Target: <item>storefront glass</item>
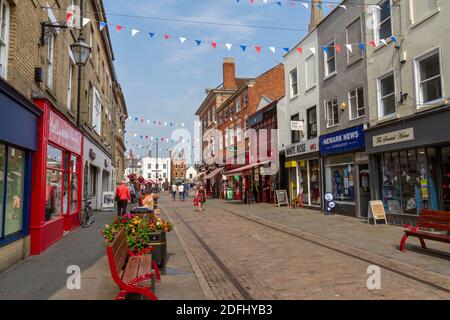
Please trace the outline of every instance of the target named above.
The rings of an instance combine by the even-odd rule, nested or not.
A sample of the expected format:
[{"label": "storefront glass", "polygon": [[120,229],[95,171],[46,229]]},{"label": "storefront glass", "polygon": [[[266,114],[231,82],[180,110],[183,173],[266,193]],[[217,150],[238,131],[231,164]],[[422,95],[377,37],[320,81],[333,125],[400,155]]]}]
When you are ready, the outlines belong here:
[{"label": "storefront glass", "polygon": [[298,187],[299,195],[301,195],[303,204],[308,204],[309,202],[309,197],[308,176],[308,161],[306,160],[302,160],[298,161]]},{"label": "storefront glass", "polygon": [[[0,213],[2,213],[4,200],[3,198],[4,194],[5,168],[5,159],[6,159],[5,155],[6,149],[4,145],[0,145]],[[0,238],[2,237],[1,232],[2,229],[3,231],[3,222],[2,215],[0,215]]]},{"label": "storefront glass", "polygon": [[310,205],[314,205],[319,206],[321,205],[320,184],[320,172],[319,161],[320,160],[317,159],[313,160],[309,160],[309,181],[310,201],[311,199]]},{"label": "storefront glass", "polygon": [[353,203],[355,200],[355,173],[352,154],[342,156],[330,157],[326,159],[325,174],[325,192],[332,193],[336,201],[347,202]]},{"label": "storefront glass", "polygon": [[442,168],[442,184],[443,202],[444,210],[446,211],[450,211],[450,147],[445,147],[447,148],[442,148],[441,154]]},{"label": "storefront glass", "polygon": [[[432,177],[435,171],[435,167],[431,160],[428,167],[427,160],[427,150],[422,148],[397,152],[387,153],[383,155],[382,173],[383,177],[382,190],[382,198],[386,212],[403,213],[405,214],[418,215],[422,208],[429,208],[438,209],[438,198],[436,186],[436,179]],[[429,149],[428,152],[432,159],[435,149]]]}]

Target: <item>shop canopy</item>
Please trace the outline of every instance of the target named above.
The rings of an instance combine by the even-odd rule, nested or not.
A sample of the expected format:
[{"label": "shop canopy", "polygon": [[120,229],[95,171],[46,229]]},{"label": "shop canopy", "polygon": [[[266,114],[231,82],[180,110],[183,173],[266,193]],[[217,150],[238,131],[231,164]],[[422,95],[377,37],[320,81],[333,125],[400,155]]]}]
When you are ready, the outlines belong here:
[{"label": "shop canopy", "polygon": [[221,168],[217,168],[212,171],[208,174],[206,175],[204,179],[210,179],[217,175],[218,173],[223,171],[224,169],[224,167],[219,167]]},{"label": "shop canopy", "polygon": [[238,168],[225,172],[225,176],[232,176],[244,173],[244,172],[253,168],[265,165],[270,164],[271,161],[269,160],[267,161],[265,161],[252,164],[248,165]]}]

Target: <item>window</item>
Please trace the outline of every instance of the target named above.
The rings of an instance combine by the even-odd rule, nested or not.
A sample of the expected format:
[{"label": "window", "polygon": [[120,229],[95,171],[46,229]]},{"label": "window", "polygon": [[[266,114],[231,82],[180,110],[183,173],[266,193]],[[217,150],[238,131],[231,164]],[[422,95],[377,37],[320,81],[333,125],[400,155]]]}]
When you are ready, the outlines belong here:
[{"label": "window", "polygon": [[439,51],[435,51],[422,57],[416,61],[417,88],[418,90],[418,104],[430,103],[431,102],[436,101],[442,98],[442,90],[440,60],[440,56]]},{"label": "window", "polygon": [[23,220],[24,189],[25,167],[25,152],[19,149],[8,147],[4,145],[0,145],[0,221],[0,239],[20,232],[23,228]]},{"label": "window", "polygon": [[317,118],[316,107],[313,107],[307,110],[307,135],[308,139],[316,138],[318,134],[317,125]]},{"label": "window", "polygon": [[326,44],[324,48],[324,67],[325,77],[331,75],[336,72],[336,68],[335,49],[335,42],[333,39],[332,41]]},{"label": "window", "polygon": [[163,164],[163,169],[167,169],[167,165],[165,164]]},{"label": "window", "polygon": [[151,169],[152,167],[151,163],[148,164],[148,169]]},{"label": "window", "polygon": [[6,79],[7,75],[8,50],[9,36],[9,6],[7,0],[0,0],[0,20],[1,18],[0,25],[0,76]]},{"label": "window", "polygon": [[223,150],[223,136],[221,131],[218,141],[219,139],[219,150]]},{"label": "window", "polygon": [[[357,44],[362,42],[362,34],[361,19],[359,18],[346,27],[346,43],[349,44]],[[360,48],[357,49],[352,45],[352,50],[346,50],[347,54],[347,64],[351,64],[359,60],[363,55],[364,51]]]},{"label": "window", "polygon": [[298,77],[297,68],[293,69],[295,70],[290,71],[290,93],[290,97],[292,98],[297,96],[298,94]]},{"label": "window", "polygon": [[248,94],[246,91],[244,94],[244,99],[243,97],[244,101],[244,107],[245,109],[248,105]]},{"label": "window", "polygon": [[306,78],[306,85],[307,91],[316,85],[316,79],[315,64],[314,55],[312,55],[308,57],[305,62]]},{"label": "window", "polygon": [[97,52],[96,57],[95,70],[97,75],[99,74],[100,62],[99,64],[100,52],[100,48],[101,47],[97,46]]},{"label": "window", "polygon": [[63,185],[62,181],[63,175],[63,151],[48,144],[47,151],[47,161],[46,184],[46,201],[45,212],[46,222],[57,216],[61,215],[63,207],[62,206]]},{"label": "window", "polygon": [[337,99],[334,99],[327,102],[326,101],[326,105],[327,127],[331,127],[337,125],[339,122],[338,106]]},{"label": "window", "polygon": [[242,141],[243,136],[243,132],[241,123],[238,123],[236,128],[236,132],[237,140],[238,143]]},{"label": "window", "polygon": [[147,175],[148,179],[151,179],[151,173],[148,173]]},{"label": "window", "polygon": [[74,70],[75,66],[70,57],[69,58],[68,79],[68,83],[67,100],[67,108],[70,112],[72,108],[72,89]]},{"label": "window", "polygon": [[234,128],[230,128],[229,131],[230,141],[230,145],[234,145],[235,143],[234,139],[235,135],[235,133]]},{"label": "window", "polygon": [[365,115],[364,98],[364,91],[362,86],[358,88],[350,91],[349,94],[350,117],[350,120],[356,119]]},{"label": "window", "polygon": [[344,164],[330,165],[326,164],[325,169],[325,191],[332,193],[336,201],[345,202],[355,202],[355,189],[354,185],[355,179],[355,169],[353,163]]},{"label": "window", "polygon": [[241,110],[241,101],[240,96],[236,101],[236,113],[239,113]]},{"label": "window", "polygon": [[374,15],[375,19],[374,20],[375,26],[374,31],[375,29],[375,38],[374,36],[375,43],[379,43],[380,39],[387,39],[392,36],[391,17],[391,9],[390,0],[383,0],[379,5],[382,9],[375,8]]},{"label": "window", "polygon": [[394,76],[393,72],[388,75],[378,80],[379,102],[379,113],[380,117],[382,117],[395,113],[395,107],[396,103],[395,98],[395,89]]},{"label": "window", "polygon": [[102,109],[101,103],[100,94],[96,88],[94,88],[93,105],[93,126],[95,131],[100,135],[101,133],[101,107]]},{"label": "window", "polygon": [[[300,141],[300,131],[296,130],[291,130],[291,142],[292,144],[296,143]],[[291,117],[291,121],[298,121],[300,120],[299,115],[298,113],[292,116]]]},{"label": "window", "polygon": [[229,138],[228,129],[225,129],[225,147],[226,149],[229,145]]},{"label": "window", "polygon": [[48,40],[47,49],[46,68],[47,66],[46,72],[47,70],[46,79],[46,84],[47,88],[52,89],[53,89],[53,72],[54,52],[54,43],[55,37],[53,33],[49,36]]},{"label": "window", "polygon": [[219,113],[218,121],[221,126],[222,123],[222,112]]},{"label": "window", "polygon": [[415,23],[426,17],[426,16],[435,12],[438,10],[437,0],[409,0],[410,4],[410,13],[411,23]]}]

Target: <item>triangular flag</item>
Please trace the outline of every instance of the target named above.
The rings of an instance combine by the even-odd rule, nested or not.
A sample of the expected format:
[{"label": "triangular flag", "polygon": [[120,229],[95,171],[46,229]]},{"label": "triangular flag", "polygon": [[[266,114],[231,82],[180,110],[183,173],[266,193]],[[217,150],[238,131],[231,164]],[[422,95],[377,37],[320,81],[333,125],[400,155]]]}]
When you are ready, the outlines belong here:
[{"label": "triangular flag", "polygon": [[230,52],[232,45],[232,44],[226,43],[225,45]]},{"label": "triangular flag", "polygon": [[275,47],[269,47],[269,50],[273,52],[271,53],[275,53],[276,49]]},{"label": "triangular flag", "polygon": [[195,40],[196,43],[199,47],[201,45],[202,41],[200,40]]},{"label": "triangular flag", "polygon": [[283,48],[283,50],[287,53],[289,53],[290,49],[288,48]]},{"label": "triangular flag", "polygon": [[101,32],[105,26],[106,28],[107,24],[104,22],[99,22],[99,28]]},{"label": "triangular flag", "polygon": [[280,8],[282,4],[280,3],[282,2],[277,1],[279,2],[276,2],[279,7],[280,5]]},{"label": "triangular flag", "polygon": [[341,51],[341,46],[338,44],[336,44],[335,47],[336,53],[340,53]]},{"label": "triangular flag", "polygon": [[352,52],[353,50],[352,45],[350,44],[346,44],[346,47],[349,52]]},{"label": "triangular flag", "polygon": [[182,37],[179,38],[179,39],[182,44],[187,40],[186,38]]},{"label": "triangular flag", "polygon": [[311,47],[309,48],[312,53],[315,54],[316,54],[316,50],[315,47]]},{"label": "triangular flag", "polygon": [[298,47],[297,50],[299,53],[303,53],[303,49],[300,47]]},{"label": "triangular flag", "polygon": [[165,40],[168,40],[170,37],[170,35],[166,34],[163,36]]},{"label": "triangular flag", "polygon": [[134,29],[132,29],[132,37],[133,37],[138,33],[141,31]]},{"label": "triangular flag", "polygon": [[370,45],[374,47],[376,47],[377,46],[375,42],[376,41],[371,40],[373,41],[370,41]]},{"label": "triangular flag", "polygon": [[243,52],[244,51],[245,53],[246,49],[246,46],[244,45],[240,45],[240,46]]},{"label": "triangular flag", "polygon": [[83,23],[82,21],[83,26],[86,26],[91,20],[88,18],[83,18]]},{"label": "triangular flag", "polygon": [[255,46],[255,51],[256,49],[257,53],[260,53],[261,51],[261,47],[259,46]]},{"label": "triangular flag", "polygon": [[387,45],[387,41],[384,39],[379,40],[385,45]]},{"label": "triangular flag", "polygon": [[69,12],[67,12],[66,15],[66,19],[67,23],[73,16],[73,13]]},{"label": "triangular flag", "polygon": [[214,48],[218,47],[217,46],[217,43],[215,42],[211,42],[211,46]]},{"label": "triangular flag", "polygon": [[339,5],[339,7],[344,8],[342,9],[347,10],[347,7],[344,5]]},{"label": "triangular flag", "polygon": [[302,4],[307,10],[308,8],[308,3],[303,2]]},{"label": "triangular flag", "polygon": [[327,46],[323,46],[323,49],[324,53],[329,54],[329,48]]},{"label": "triangular flag", "polygon": [[390,39],[396,43],[397,43],[397,37],[395,36],[391,36]]},{"label": "triangular flag", "polygon": [[365,45],[364,43],[359,43],[358,46],[360,49],[364,51],[366,46]]},{"label": "triangular flag", "polygon": [[150,37],[153,38],[155,35],[155,33],[149,32]]},{"label": "triangular flag", "polygon": [[115,31],[119,33],[123,28],[123,26],[117,25],[116,25],[115,29],[117,30]]}]

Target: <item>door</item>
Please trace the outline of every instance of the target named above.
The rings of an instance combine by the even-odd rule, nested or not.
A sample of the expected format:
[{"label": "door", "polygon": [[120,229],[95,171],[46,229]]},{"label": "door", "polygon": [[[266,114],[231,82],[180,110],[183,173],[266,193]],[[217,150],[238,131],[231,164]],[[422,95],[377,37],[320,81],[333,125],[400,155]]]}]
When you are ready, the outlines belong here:
[{"label": "door", "polygon": [[359,211],[360,217],[364,217],[367,218],[370,199],[370,184],[369,165],[367,164],[360,164],[359,167]]}]

